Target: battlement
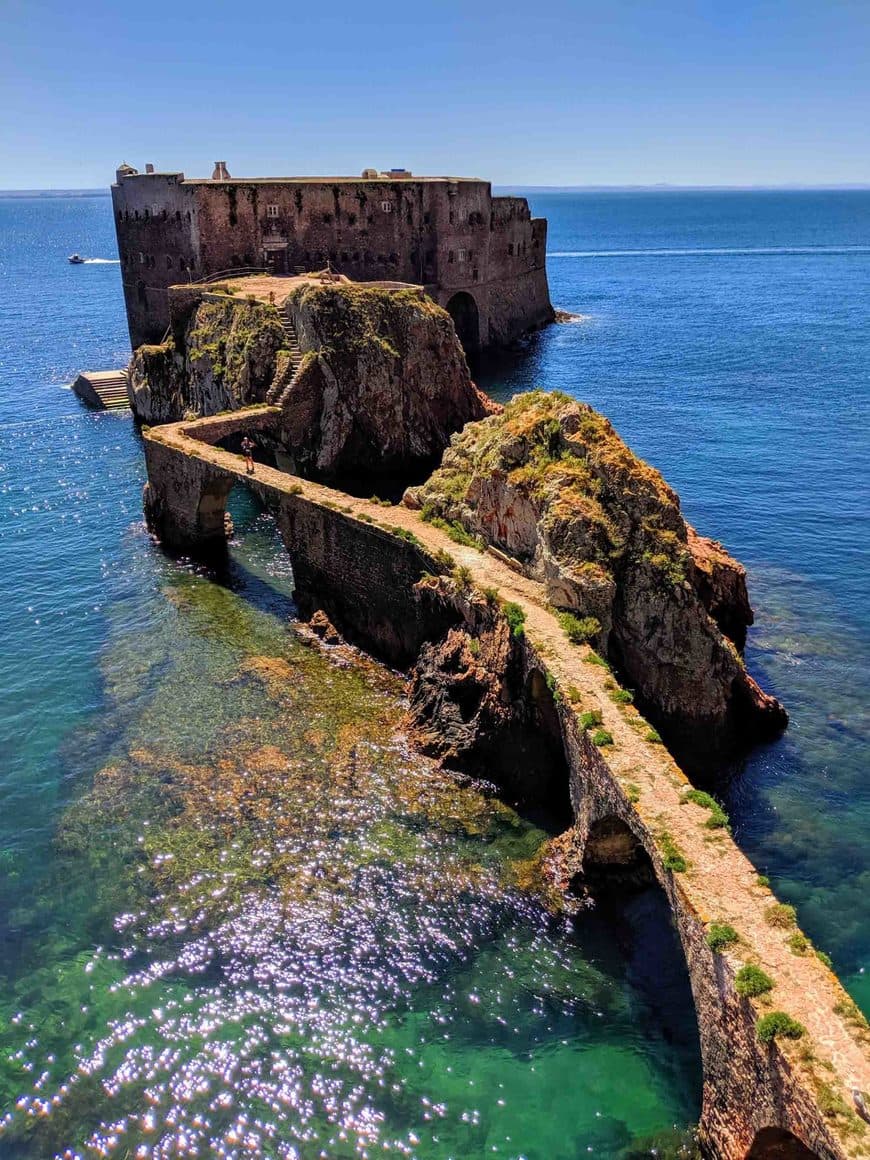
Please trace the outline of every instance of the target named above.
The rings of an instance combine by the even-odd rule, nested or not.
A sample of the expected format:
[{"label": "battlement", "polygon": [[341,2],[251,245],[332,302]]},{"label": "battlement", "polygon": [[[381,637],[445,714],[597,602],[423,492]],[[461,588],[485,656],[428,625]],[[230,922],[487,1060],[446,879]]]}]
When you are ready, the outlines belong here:
[{"label": "battlement", "polygon": [[532,218],[524,197],[493,197],[490,182],[475,177],[417,176],[406,170],[365,170],[360,177],[231,177],[225,162],[216,162],[212,178],[187,178],[183,172],[157,172],[150,164],[143,173],[124,163],[117,171],[112,196],[130,334],[133,347],[161,339],[169,320],[168,286],[242,268],[261,268],[278,277],[330,267],[360,282],[390,280],[418,284],[451,313],[467,351],[510,342],[524,332],[552,321],[545,265],[546,221]]}]

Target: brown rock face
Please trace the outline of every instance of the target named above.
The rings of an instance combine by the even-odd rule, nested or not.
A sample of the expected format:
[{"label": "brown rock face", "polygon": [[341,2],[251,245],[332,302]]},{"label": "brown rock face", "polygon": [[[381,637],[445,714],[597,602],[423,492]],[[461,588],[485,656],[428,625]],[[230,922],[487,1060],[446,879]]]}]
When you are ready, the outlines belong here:
[{"label": "brown rock face", "polygon": [[764,694],[746,672],[734,640],[742,645],[751,616],[743,570],[718,544],[697,535],[682,519],[678,498],[656,471],[633,455],[603,416],[563,395],[535,392],[514,399],[501,414],[470,425],[454,438],[437,472],[423,485],[406,493],[405,502],[432,518],[459,522],[466,530],[520,561],[529,575],[545,582],[553,605],[573,614],[591,643],[613,663],[682,761],[697,772],[756,739],[783,729],[788,717],[775,699]]},{"label": "brown rock face", "polygon": [[167,341],[160,345],[139,347],[134,353],[130,368],[133,411],[139,420],[152,425],[180,420],[187,416],[208,416],[263,401],[275,374],[277,353],[285,339],[276,309],[260,303],[236,302],[228,299],[226,303],[202,300],[192,310],[183,327],[179,327]]},{"label": "brown rock face", "polygon": [[529,670],[528,657],[502,614],[476,597],[456,595],[450,581],[432,579],[418,584],[423,601],[447,602],[462,620],[437,640],[423,644],[410,679],[410,714],[414,739],[426,753],[444,760],[449,766],[497,781],[506,793],[521,804],[547,808],[564,820],[570,816],[565,758],[555,704],[541,672]]},{"label": "brown rock face", "polygon": [[745,643],[747,629],[754,621],[754,614],[749,602],[745,568],[730,556],[719,542],[699,535],[687,524],[688,544],[693,566],[693,585],[707,610],[724,634],[742,651]]},{"label": "brown rock face", "polygon": [[283,399],[282,443],[299,473],[324,479],[374,473],[380,475],[419,473],[437,462],[452,434],[470,420],[481,418],[499,409],[475,388],[449,315],[419,291],[341,284],[320,286],[307,285],[294,292],[286,306],[292,312],[305,358],[292,386]]}]

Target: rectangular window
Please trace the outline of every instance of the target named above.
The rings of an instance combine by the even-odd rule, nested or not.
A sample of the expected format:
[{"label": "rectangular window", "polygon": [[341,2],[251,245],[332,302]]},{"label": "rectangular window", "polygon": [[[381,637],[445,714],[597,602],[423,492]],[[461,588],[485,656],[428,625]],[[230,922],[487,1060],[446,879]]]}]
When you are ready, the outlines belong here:
[{"label": "rectangular window", "polygon": [[453,263],[455,259],[455,255],[453,250],[448,250],[448,263]]},{"label": "rectangular window", "polygon": [[458,261],[463,263],[466,259],[467,255],[467,251],[464,249],[459,249],[458,254]]},{"label": "rectangular window", "polygon": [[390,201],[381,201],[381,207],[384,213],[389,213],[393,212],[394,204]]},{"label": "rectangular window", "polygon": [[513,243],[509,243],[508,246],[508,254],[509,256],[513,256],[514,252],[514,247]]},{"label": "rectangular window", "polygon": [[276,204],[268,204],[266,207],[266,216],[269,218],[279,218],[279,206]]}]

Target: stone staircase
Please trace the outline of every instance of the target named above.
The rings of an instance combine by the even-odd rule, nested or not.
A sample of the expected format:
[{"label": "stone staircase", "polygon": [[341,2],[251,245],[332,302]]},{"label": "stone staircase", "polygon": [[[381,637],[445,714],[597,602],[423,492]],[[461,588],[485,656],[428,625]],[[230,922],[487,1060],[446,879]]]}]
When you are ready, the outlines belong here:
[{"label": "stone staircase", "polygon": [[82,372],[73,383],[73,390],[91,408],[99,410],[114,409],[129,409],[130,405],[128,390],[128,370],[124,368],[116,371],[90,372]]},{"label": "stone staircase", "polygon": [[302,352],[299,342],[298,334],[291,313],[285,304],[279,310],[279,315],[284,332],[285,338],[283,349],[289,352],[289,361],[287,372],[274,382],[267,393],[266,400],[269,404],[281,406],[289,395],[295,382],[302,360]]}]

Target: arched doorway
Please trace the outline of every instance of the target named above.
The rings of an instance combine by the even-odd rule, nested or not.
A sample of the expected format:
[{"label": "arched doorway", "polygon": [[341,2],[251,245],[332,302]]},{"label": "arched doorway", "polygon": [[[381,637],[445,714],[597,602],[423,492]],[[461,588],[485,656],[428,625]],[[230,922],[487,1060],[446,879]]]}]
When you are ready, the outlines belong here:
[{"label": "arched doorway", "polygon": [[818,1160],[818,1156],[794,1135],[785,1129],[772,1127],[759,1130],[747,1154],[747,1160]]},{"label": "arched doorway", "polygon": [[461,291],[452,296],[446,304],[446,308],[453,320],[457,335],[463,347],[467,353],[474,353],[480,348],[479,312],[476,301],[470,293]]}]

